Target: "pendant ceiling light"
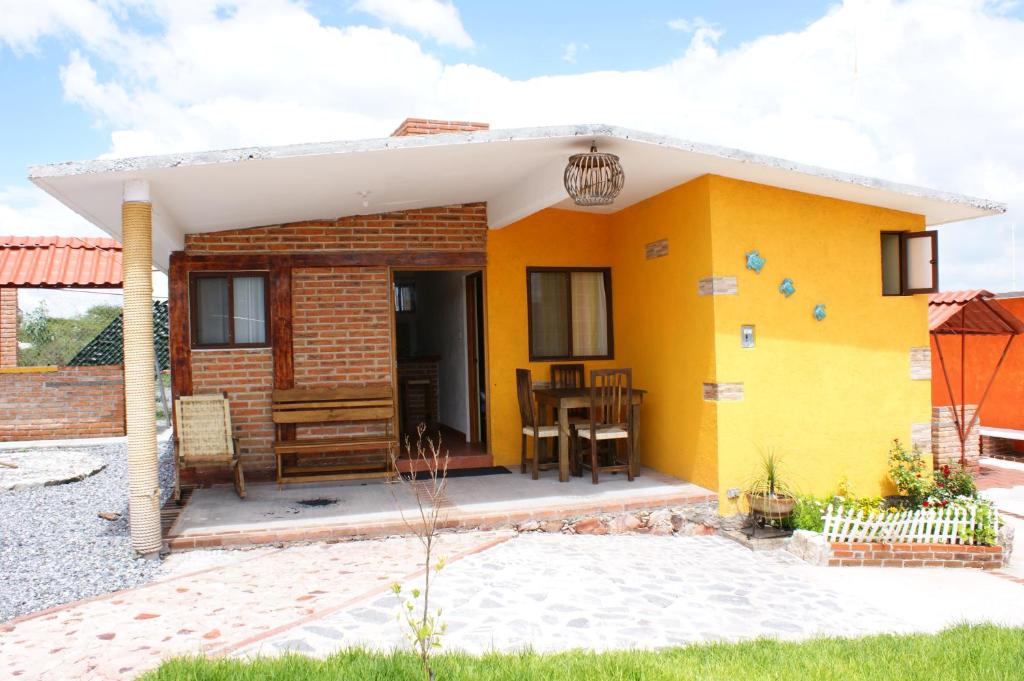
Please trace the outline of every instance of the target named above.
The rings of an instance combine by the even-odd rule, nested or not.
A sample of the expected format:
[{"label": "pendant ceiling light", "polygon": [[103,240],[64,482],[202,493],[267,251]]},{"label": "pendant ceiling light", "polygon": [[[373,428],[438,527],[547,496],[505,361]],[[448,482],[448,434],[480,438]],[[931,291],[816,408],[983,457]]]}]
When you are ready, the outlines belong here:
[{"label": "pendant ceiling light", "polygon": [[578,206],[598,206],[611,204],[620,192],[624,184],[624,173],[618,155],[597,152],[596,145],[592,144],[590,152],[571,155],[564,173],[564,184],[569,195]]}]

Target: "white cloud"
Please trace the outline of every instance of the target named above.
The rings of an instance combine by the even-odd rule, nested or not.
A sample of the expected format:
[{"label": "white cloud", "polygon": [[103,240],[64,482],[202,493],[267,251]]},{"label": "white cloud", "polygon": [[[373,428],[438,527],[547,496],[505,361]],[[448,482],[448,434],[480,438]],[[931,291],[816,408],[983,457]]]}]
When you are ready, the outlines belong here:
[{"label": "white cloud", "polygon": [[576,64],[579,53],[589,50],[589,45],[586,43],[581,43],[571,42],[567,44],[563,48],[562,60],[572,64]]},{"label": "white cloud", "polygon": [[715,28],[712,24],[700,17],[692,18],[679,18],[668,21],[667,25],[670,29],[686,33],[692,33],[700,29]]},{"label": "white cloud", "polygon": [[451,1],[445,2],[438,0],[355,0],[354,8],[372,15],[386,23],[411,29],[442,44],[468,49],[474,47],[474,42],[462,24],[458,10]]},{"label": "white cloud", "polygon": [[1011,215],[942,229],[943,285],[1009,288],[1008,225],[1015,220],[1024,236],[1024,164],[1024,89],[1007,86],[1007,74],[1024,73],[1024,22],[1005,13],[1005,3],[980,0],[848,0],[801,30],[757,38],[729,50],[719,46],[720,29],[694,19],[676,24],[689,32],[686,44],[674,60],[647,70],[596,72],[515,80],[474,64],[446,64],[411,39],[385,28],[324,26],[297,0],[240,0],[233,13],[217,13],[217,3],[126,0],[135,12],[145,11],[162,30],[144,37],[133,31],[123,10],[108,0],[94,7],[112,7],[97,25],[114,27],[103,42],[83,35],[85,22],[53,21],[49,9],[15,31],[0,23],[0,40],[26,51],[46,32],[72,36],[74,47],[61,76],[66,95],[114,129],[109,154],[124,155],[387,135],[406,115],[489,121],[494,127],[587,122],[607,122],[791,158],[798,161],[1008,201]]}]

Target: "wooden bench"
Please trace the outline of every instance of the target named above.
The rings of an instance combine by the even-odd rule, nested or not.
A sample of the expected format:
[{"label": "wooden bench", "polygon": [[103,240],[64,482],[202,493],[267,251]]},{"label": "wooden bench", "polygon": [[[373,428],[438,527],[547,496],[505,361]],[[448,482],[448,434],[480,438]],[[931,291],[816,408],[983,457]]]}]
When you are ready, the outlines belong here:
[{"label": "wooden bench", "polygon": [[[331,389],[278,389],[273,392],[272,416],[275,427],[274,451],[277,464],[277,483],[383,477],[390,479],[394,473],[388,449],[398,446],[395,424],[395,405],[391,386],[353,387]],[[355,434],[332,437],[313,437],[298,439],[294,435],[296,427],[323,424],[368,424],[373,422],[385,424],[383,434]],[[384,449],[379,461],[318,464],[314,462],[302,463],[301,458],[311,455],[336,454]]]}]

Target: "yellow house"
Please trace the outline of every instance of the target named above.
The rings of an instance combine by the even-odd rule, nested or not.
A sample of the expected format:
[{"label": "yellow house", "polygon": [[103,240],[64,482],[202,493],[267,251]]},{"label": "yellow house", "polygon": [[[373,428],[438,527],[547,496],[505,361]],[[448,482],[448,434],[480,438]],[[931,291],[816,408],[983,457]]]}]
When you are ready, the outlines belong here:
[{"label": "yellow house", "polygon": [[[514,370],[528,367],[535,382],[548,381],[551,363],[579,362],[591,369],[629,367],[635,387],[644,390],[637,449],[642,465],[716,491],[726,514],[765,452],[782,456],[792,486],[823,494],[844,477],[863,495],[883,492],[888,444],[894,438],[926,443],[931,428],[926,292],[937,289],[935,226],[1004,211],[994,203],[601,124],[489,131],[486,125],[409,120],[391,137],[374,140],[62,164],[32,168],[32,181],[125,244],[126,306],[149,304],[148,272],[151,262],[170,275],[172,354],[175,394],[227,391],[248,475],[271,475],[274,468],[273,390],[381,384],[397,395],[393,428],[399,432],[417,409],[451,431],[466,465],[519,466],[522,434]],[[580,206],[567,194],[565,172],[569,157],[592,148],[618,156],[624,176],[622,189],[608,206]],[[141,407],[127,425],[137,470],[155,470],[150,418]],[[143,404],[152,362],[142,353],[128,371],[128,409]],[[125,314],[126,335],[146,347],[145,315]],[[133,531],[150,499],[142,476],[132,495]],[[181,471],[194,482],[204,483],[202,471]]]}]

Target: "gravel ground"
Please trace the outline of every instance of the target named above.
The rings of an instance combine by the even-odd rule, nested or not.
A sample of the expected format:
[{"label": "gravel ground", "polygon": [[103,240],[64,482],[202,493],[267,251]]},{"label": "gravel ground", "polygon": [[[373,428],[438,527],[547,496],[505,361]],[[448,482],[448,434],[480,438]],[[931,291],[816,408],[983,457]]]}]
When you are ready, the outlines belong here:
[{"label": "gravel ground", "polygon": [[[28,613],[84,598],[133,586],[149,581],[160,571],[160,562],[134,559],[131,549],[127,525],[127,466],[125,444],[88,448],[105,459],[108,464],[103,471],[84,480],[67,484],[0,493],[0,623]],[[160,445],[160,484],[165,501],[173,485],[172,446],[169,441]],[[113,522],[100,519],[97,514],[104,511],[120,513],[121,518]],[[47,450],[38,450],[44,456]]]}]

